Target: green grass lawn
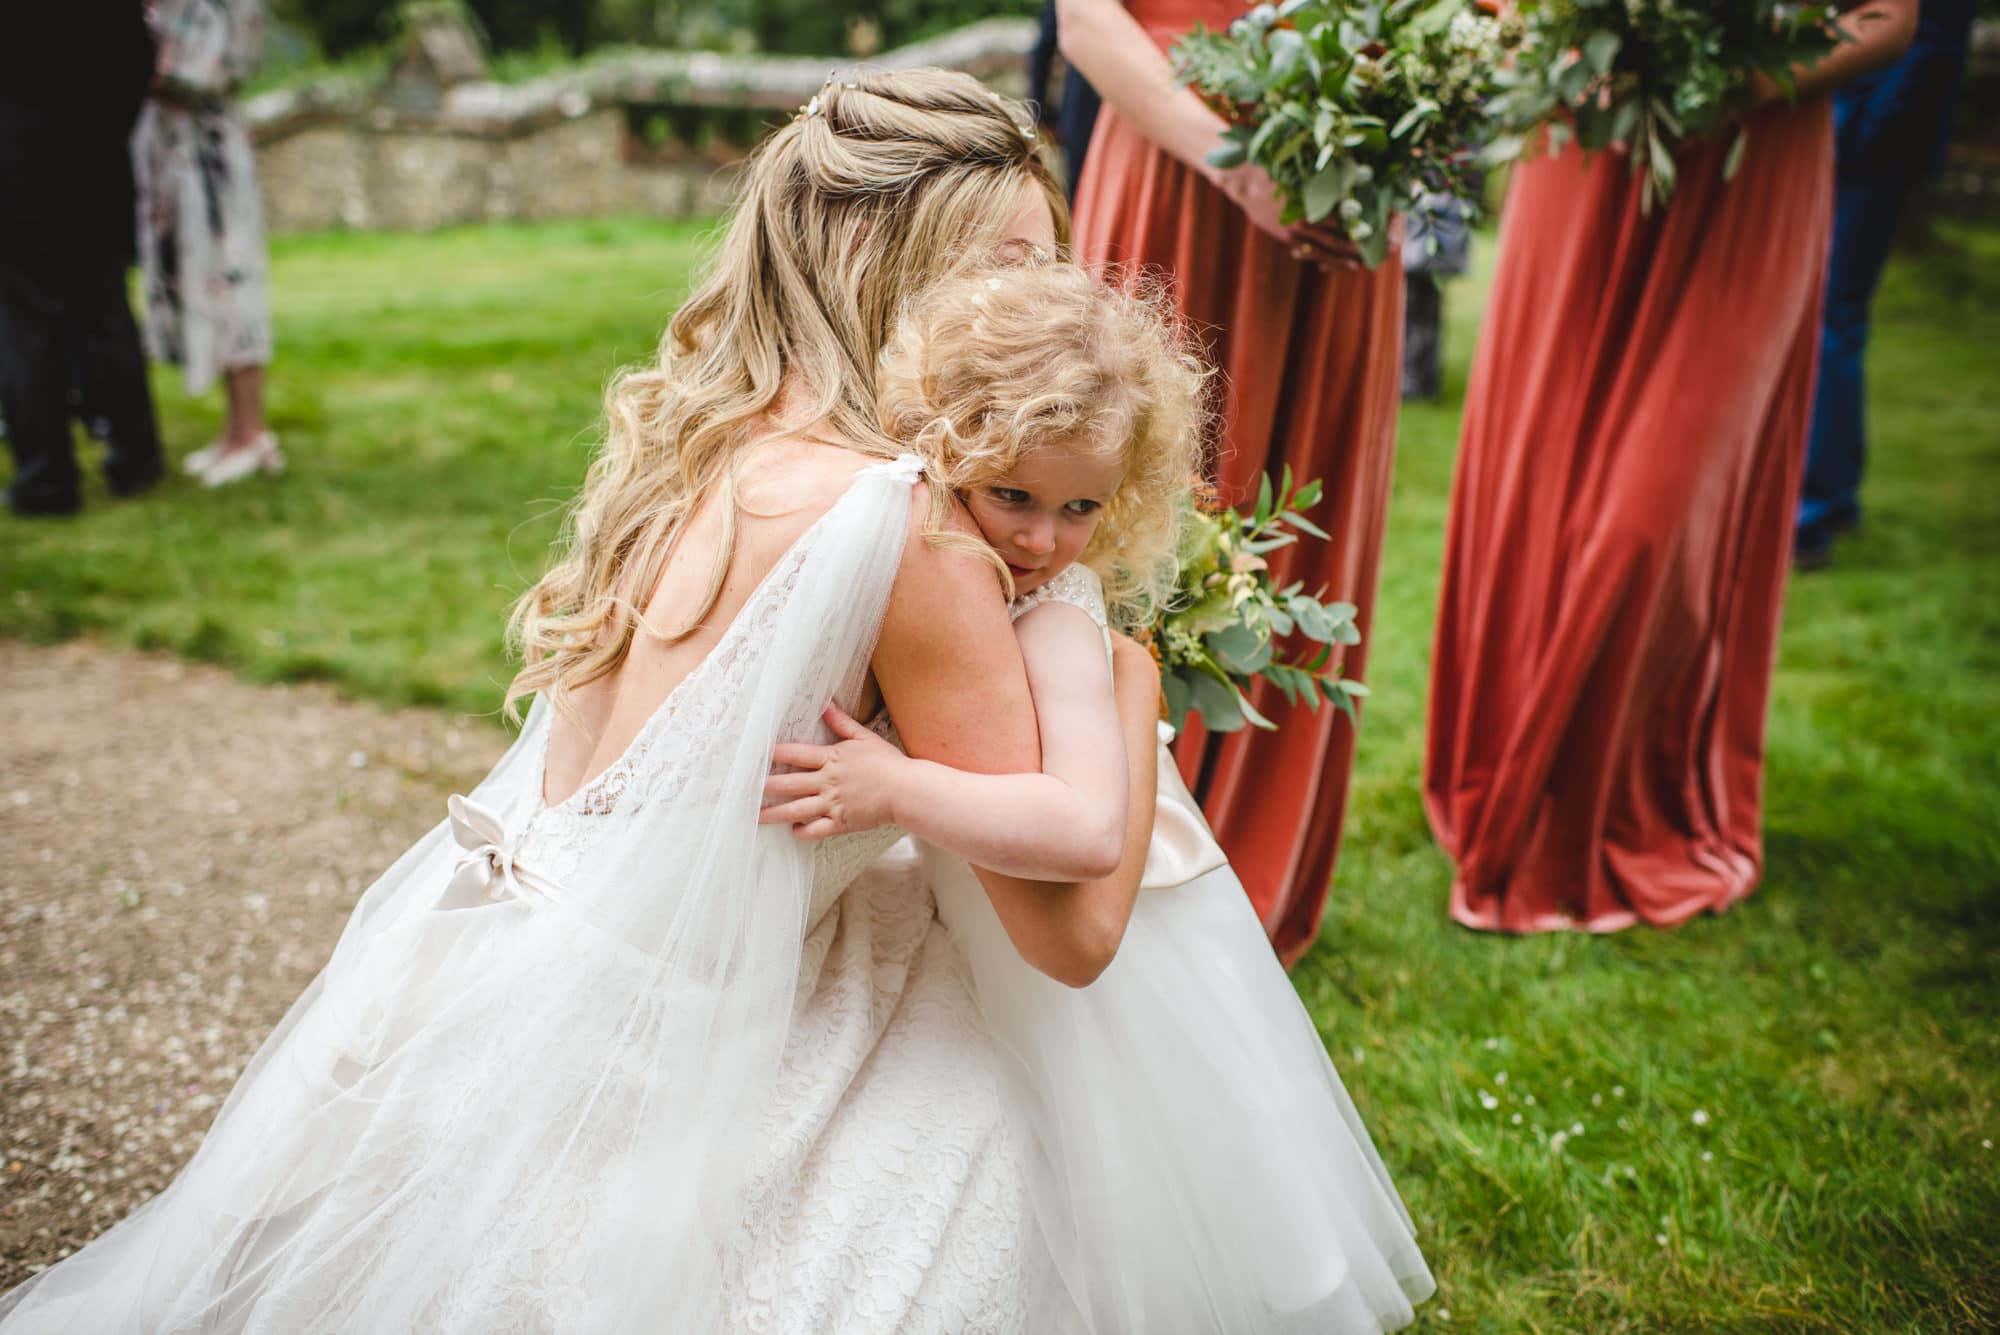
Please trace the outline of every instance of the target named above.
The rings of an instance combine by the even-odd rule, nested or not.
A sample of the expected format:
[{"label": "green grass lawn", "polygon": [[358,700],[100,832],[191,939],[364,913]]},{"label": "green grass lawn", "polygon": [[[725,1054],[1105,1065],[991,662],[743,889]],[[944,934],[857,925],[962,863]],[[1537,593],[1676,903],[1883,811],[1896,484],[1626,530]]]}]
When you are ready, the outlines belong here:
[{"label": "green grass lawn", "polygon": [[[1936,1330],[2000,1325],[2000,798],[2000,622],[1992,598],[2000,548],[1999,230],[1956,230],[1944,251],[1894,267],[1879,308],[1868,529],[1840,548],[1836,570],[1793,582],[1769,736],[1767,884],[1739,910],[1667,933],[1503,939],[1465,933],[1444,919],[1449,866],[1430,843],[1417,796],[1426,666],[1456,431],[1456,402],[1406,414],[1354,807],[1325,937],[1295,974],[1413,1210],[1442,1286],[1425,1326],[1493,1330]],[[540,565],[560,505],[581,478],[602,383],[616,365],[646,356],[704,243],[697,227],[622,221],[450,231],[423,237],[325,236],[280,239],[273,258],[279,339],[272,412],[294,466],[288,475],[207,494],[181,478],[142,502],[113,502],[97,490],[76,522],[0,521],[0,607],[10,633],[46,640],[87,632],[221,661],[258,680],[324,676],[367,698],[492,713],[507,673],[498,629],[507,603]],[[215,402],[190,403],[166,373],[155,383],[174,454],[198,447],[216,427]],[[1462,385],[1483,287],[1481,278],[1452,288],[1454,392]]]}]

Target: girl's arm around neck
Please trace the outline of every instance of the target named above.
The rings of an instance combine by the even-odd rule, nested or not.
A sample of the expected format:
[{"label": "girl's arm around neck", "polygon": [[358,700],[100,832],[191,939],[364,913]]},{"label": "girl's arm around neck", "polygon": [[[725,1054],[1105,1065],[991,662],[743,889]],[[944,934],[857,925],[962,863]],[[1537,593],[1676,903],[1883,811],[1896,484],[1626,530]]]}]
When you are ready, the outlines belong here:
[{"label": "girl's arm around neck", "polygon": [[1112,874],[1122,859],[1125,837],[1128,777],[1112,681],[1099,628],[1082,610],[1049,602],[1015,621],[1036,712],[1042,752],[1042,772],[1007,775],[972,774],[933,764],[913,761],[902,775],[891,804],[893,822],[979,866],[1032,880],[1089,881]]},{"label": "girl's arm around neck", "polygon": [[[872,665],[882,696],[910,754],[954,768],[985,773],[1033,772],[1042,769],[1036,714],[1020,649],[997,578],[988,564],[965,552],[936,548],[917,536],[930,507],[927,488],[919,484],[912,499],[911,530]],[[1012,876],[974,864],[974,869],[1017,949],[1029,964],[1058,980],[1078,987],[1092,981],[1108,962],[1118,942],[1100,914],[1097,882],[1074,880],[1039,880]],[[977,539],[978,529],[959,511],[953,517],[957,530]],[[1149,686],[1157,702],[1157,674]]]},{"label": "girl's arm around neck", "polygon": [[834,708],[825,717],[842,740],[834,746],[788,745],[778,747],[773,759],[798,771],[774,776],[767,782],[764,823],[793,822],[810,839],[893,823],[983,869],[1029,880],[1063,882],[1094,880],[1114,873],[1122,860],[1125,842],[1127,767],[1110,673],[1099,628],[1078,608],[1049,603],[1016,622],[1041,736],[1042,768],[1039,772],[983,774],[903,754]]}]

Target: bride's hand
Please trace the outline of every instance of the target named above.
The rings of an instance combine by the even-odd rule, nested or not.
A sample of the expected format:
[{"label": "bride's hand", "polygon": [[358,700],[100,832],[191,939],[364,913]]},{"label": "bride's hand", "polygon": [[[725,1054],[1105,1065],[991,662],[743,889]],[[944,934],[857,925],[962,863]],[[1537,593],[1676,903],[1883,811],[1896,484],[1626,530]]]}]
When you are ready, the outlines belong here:
[{"label": "bride's hand", "polygon": [[[759,824],[792,824],[794,836],[810,841],[870,829],[893,822],[894,796],[899,775],[912,763],[902,751],[830,704],[822,716],[841,741],[829,746],[782,742],[773,750],[773,773],[767,778]],[[775,772],[782,767],[793,767],[786,772]]]}]

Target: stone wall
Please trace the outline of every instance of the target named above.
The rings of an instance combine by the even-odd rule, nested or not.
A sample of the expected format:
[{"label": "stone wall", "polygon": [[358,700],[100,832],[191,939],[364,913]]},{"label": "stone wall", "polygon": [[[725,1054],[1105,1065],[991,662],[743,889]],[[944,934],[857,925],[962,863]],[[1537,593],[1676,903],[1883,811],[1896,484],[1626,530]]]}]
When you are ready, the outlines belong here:
[{"label": "stone wall", "polygon": [[[259,151],[268,225],[275,230],[428,228],[456,223],[637,213],[678,216],[716,213],[729,197],[735,169],[765,126],[792,114],[821,86],[837,59],[651,51],[614,53],[520,86],[474,80],[425,90],[421,62],[398,64],[395,97],[383,90],[336,83],[261,95],[245,107]],[[1978,22],[1952,164],[1928,199],[1941,211],[2000,219],[2000,21]],[[1034,25],[1026,20],[992,20],[846,68],[948,67],[966,70],[1008,95],[1023,96]]]},{"label": "stone wall", "polygon": [[[467,222],[641,213],[680,216],[718,212],[728,197],[736,168],[762,127],[795,113],[829,77],[828,58],[738,57],[682,52],[625,52],[590,61],[562,74],[519,85],[474,81],[439,88],[434,99],[400,96],[394,106],[372,89],[336,83],[260,95],[245,106],[257,147],[268,225],[272,230],[419,229]],[[1034,24],[1023,20],[991,20],[836,71],[937,66],[966,70],[1008,95],[1023,96]],[[664,117],[697,142],[661,146],[643,132]]]}]

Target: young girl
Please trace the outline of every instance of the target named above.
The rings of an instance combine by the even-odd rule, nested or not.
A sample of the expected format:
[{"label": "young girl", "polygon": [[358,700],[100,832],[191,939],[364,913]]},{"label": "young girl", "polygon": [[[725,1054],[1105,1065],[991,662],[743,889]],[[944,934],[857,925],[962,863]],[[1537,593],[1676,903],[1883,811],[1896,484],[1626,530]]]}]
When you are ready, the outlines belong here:
[{"label": "young girl", "polygon": [[[777,747],[763,817],[811,840],[892,823],[916,834],[941,917],[967,962],[988,1028],[1010,1056],[1011,1096],[1040,1149],[1034,1204],[1065,1284],[1091,1331],[1201,1332],[1352,1331],[1401,1327],[1433,1288],[1408,1216],[1227,862],[1161,745],[1157,796],[1130,793],[1109,668],[1110,626],[1143,624],[1172,584],[1182,496],[1199,463],[1202,374],[1177,329],[1148,298],[1098,286],[1080,269],[1055,265],[979,273],[941,283],[910,306],[882,357],[879,402],[884,429],[923,456],[934,488],[959,496],[1012,584],[1015,624],[1039,720],[1045,768],[1041,774],[977,775],[914,759],[835,709],[826,714],[839,743]],[[1078,911],[1098,916],[1117,953],[1099,976],[1058,980],[1027,967],[968,864],[1044,879],[1102,878]],[[1132,856],[1145,859],[1138,887],[1113,873]]]}]

